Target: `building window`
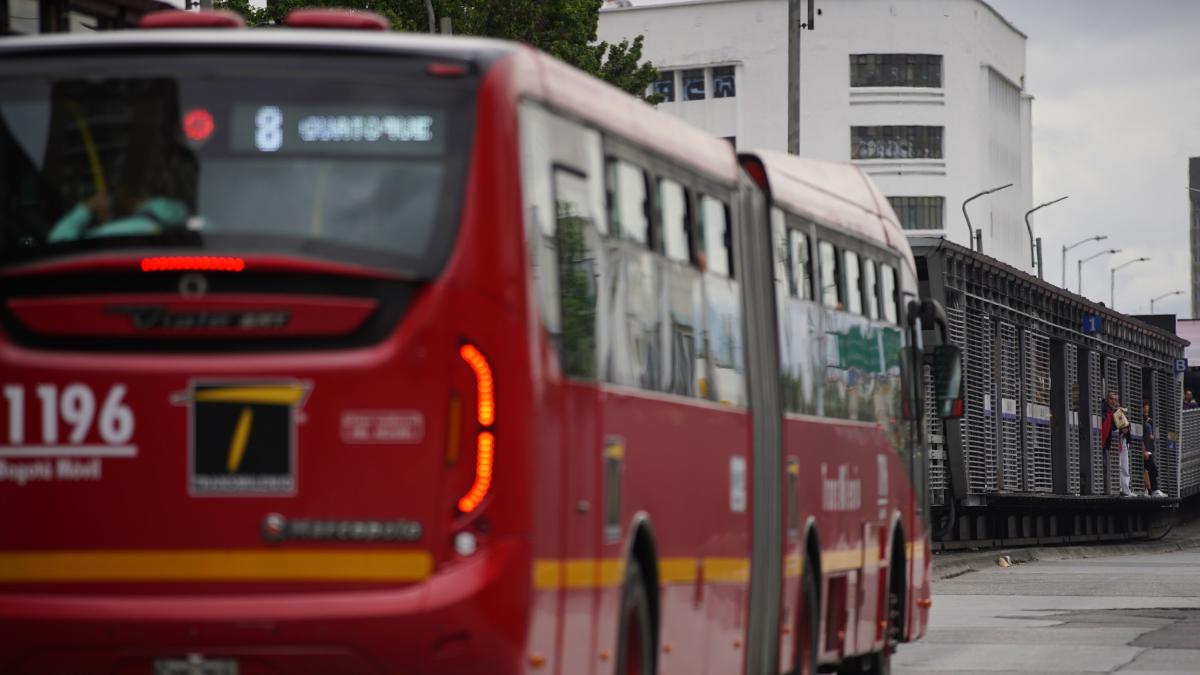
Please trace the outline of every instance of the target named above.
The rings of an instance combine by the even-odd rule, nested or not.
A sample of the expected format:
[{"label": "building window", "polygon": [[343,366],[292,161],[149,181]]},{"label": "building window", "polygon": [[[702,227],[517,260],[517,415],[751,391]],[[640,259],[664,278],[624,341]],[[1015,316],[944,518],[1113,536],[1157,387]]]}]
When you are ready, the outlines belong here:
[{"label": "building window", "polygon": [[691,69],[682,72],[682,86],[684,90],[684,100],[692,101],[705,99],[706,95],[705,90],[705,73],[704,69]]},{"label": "building window", "polygon": [[938,88],[942,87],[942,56],[925,54],[850,54],[850,87],[927,87]]},{"label": "building window", "polygon": [[723,66],[713,68],[712,73],[713,82],[714,98],[727,98],[736,96],[736,87],[735,66]]},{"label": "building window", "polygon": [[924,196],[898,196],[888,198],[899,219],[901,226],[907,230],[934,230],[943,229],[944,197]]},{"label": "building window", "polygon": [[943,127],[937,126],[853,126],[851,130],[851,159],[941,159],[943,155]]},{"label": "building window", "polygon": [[651,94],[657,94],[662,96],[665,102],[671,102],[675,101],[675,71],[659,71],[659,79],[652,83],[650,89]]}]

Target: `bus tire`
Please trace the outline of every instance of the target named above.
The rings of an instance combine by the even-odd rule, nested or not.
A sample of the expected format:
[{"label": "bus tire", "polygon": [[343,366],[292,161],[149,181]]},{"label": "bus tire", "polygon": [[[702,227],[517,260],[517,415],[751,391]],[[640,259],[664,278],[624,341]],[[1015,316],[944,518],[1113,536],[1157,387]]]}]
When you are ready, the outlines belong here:
[{"label": "bus tire", "polygon": [[650,603],[640,566],[635,562],[630,562],[627,567],[623,592],[621,615],[618,630],[617,671],[618,675],[653,675],[655,671],[655,663],[656,651],[653,620]]},{"label": "bus tire", "polygon": [[815,675],[818,671],[819,620],[820,602],[815,569],[811,562],[806,560],[801,578],[801,592],[798,609],[797,644],[795,649],[796,657],[796,675]]}]

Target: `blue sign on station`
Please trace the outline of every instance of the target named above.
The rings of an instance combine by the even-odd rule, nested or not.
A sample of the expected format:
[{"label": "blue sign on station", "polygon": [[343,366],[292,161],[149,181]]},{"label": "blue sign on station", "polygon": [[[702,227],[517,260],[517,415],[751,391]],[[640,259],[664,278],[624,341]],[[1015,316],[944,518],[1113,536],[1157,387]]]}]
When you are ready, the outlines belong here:
[{"label": "blue sign on station", "polygon": [[1188,358],[1178,358],[1174,360],[1174,372],[1177,374],[1186,372],[1188,368]]},{"label": "blue sign on station", "polygon": [[1102,326],[1101,316],[1098,314],[1087,314],[1083,317],[1082,332],[1090,334],[1097,334],[1101,332]]}]

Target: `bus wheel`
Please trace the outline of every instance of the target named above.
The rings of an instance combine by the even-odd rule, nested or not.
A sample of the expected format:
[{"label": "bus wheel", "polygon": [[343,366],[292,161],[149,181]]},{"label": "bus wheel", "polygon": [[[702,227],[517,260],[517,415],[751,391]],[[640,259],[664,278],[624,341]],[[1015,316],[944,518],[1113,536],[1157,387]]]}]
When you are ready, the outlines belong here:
[{"label": "bus wheel", "polygon": [[623,595],[621,619],[618,632],[617,671],[618,675],[653,675],[655,671],[655,648],[653,630],[653,622],[649,600],[639,565],[631,562],[627,566]]},{"label": "bus wheel", "polygon": [[817,675],[817,655],[819,635],[819,600],[815,570],[811,562],[805,561],[802,577],[797,633],[798,644],[796,648],[797,661],[796,675]]}]

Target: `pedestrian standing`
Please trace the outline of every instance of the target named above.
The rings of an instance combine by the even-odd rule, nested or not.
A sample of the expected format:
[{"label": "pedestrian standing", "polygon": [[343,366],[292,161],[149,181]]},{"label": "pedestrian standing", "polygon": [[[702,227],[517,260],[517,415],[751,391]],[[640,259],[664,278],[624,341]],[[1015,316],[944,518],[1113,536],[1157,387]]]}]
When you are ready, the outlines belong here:
[{"label": "pedestrian standing", "polygon": [[1188,389],[1184,393],[1182,408],[1186,410],[1194,409],[1200,406],[1200,402],[1198,402],[1194,399],[1192,390]]},{"label": "pedestrian standing", "polygon": [[1143,400],[1143,453],[1145,472],[1145,495],[1159,498],[1167,497],[1159,485],[1159,474],[1154,455],[1156,448],[1156,429],[1151,417],[1151,405],[1149,400]]},{"label": "pedestrian standing", "polygon": [[1118,394],[1114,391],[1109,391],[1106,397],[1106,412],[1102,425],[1102,436],[1106,448],[1112,447],[1113,442],[1117,444],[1119,457],[1120,477],[1120,488],[1122,496],[1129,497],[1133,496],[1130,485],[1129,444],[1128,446],[1129,425],[1128,416],[1125,409],[1121,407]]}]

